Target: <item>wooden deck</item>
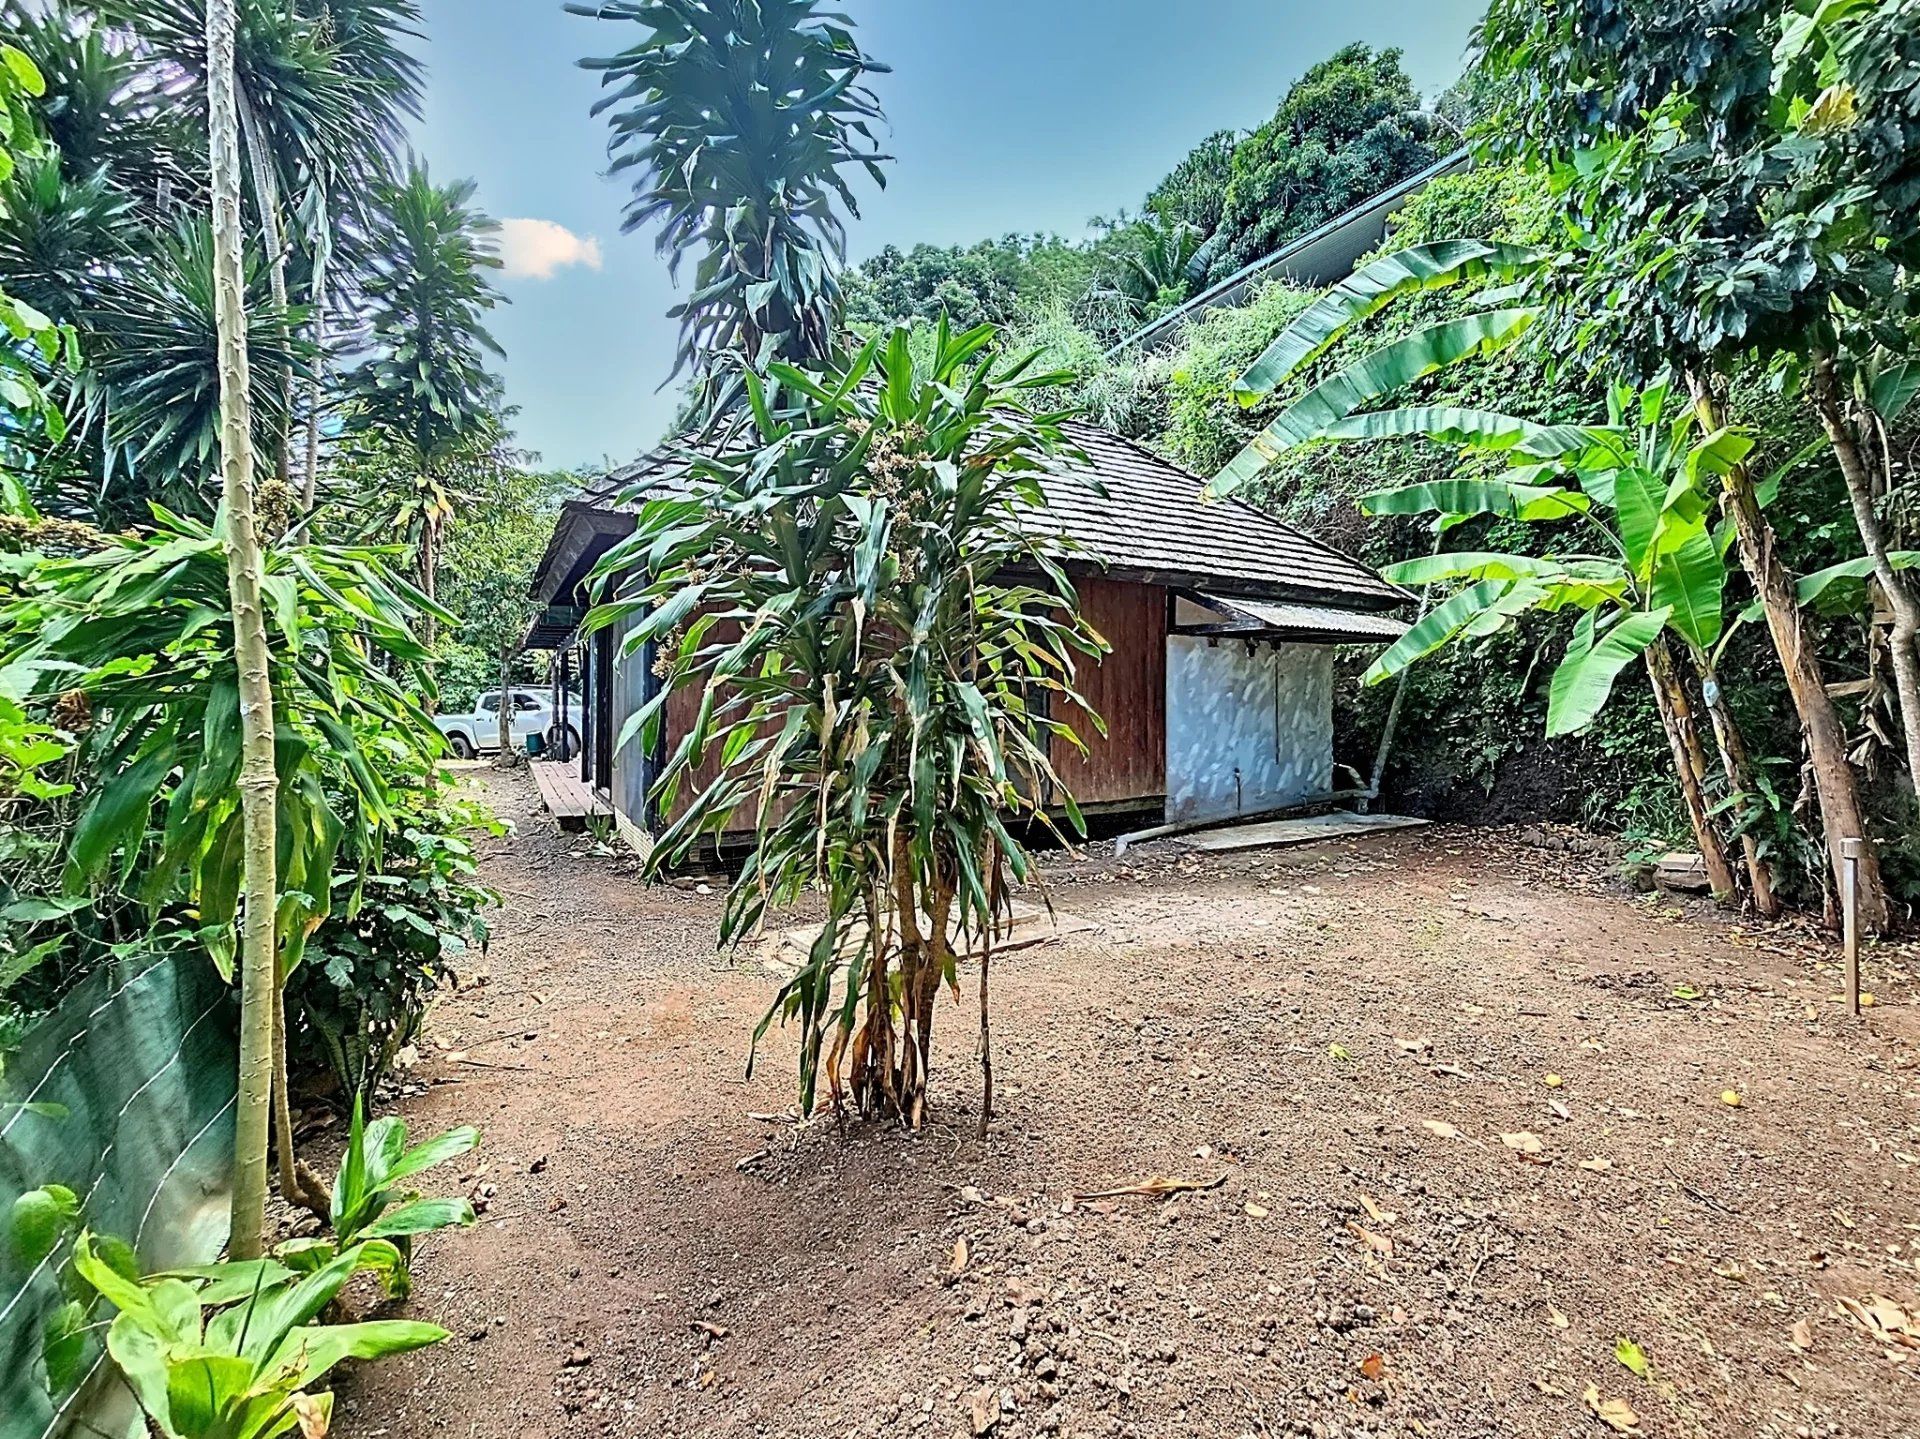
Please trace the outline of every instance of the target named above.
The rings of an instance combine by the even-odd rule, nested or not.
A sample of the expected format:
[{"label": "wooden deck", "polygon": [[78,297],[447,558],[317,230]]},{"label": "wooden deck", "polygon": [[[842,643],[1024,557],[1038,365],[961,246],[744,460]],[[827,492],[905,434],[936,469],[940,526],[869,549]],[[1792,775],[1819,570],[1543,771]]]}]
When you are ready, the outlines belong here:
[{"label": "wooden deck", "polygon": [[613,819],[613,810],[608,803],[596,796],[579,774],[577,764],[568,762],[534,761],[529,766],[540,792],[543,806],[554,816],[561,830],[582,831],[587,828],[589,817],[596,816]]}]

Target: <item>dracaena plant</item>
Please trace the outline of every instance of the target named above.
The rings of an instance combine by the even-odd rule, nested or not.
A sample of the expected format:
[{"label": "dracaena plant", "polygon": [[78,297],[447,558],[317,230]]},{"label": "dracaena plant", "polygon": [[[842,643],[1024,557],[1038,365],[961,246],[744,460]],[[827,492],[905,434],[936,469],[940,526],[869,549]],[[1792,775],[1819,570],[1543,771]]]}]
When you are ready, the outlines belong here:
[{"label": "dracaena plant", "polygon": [[692,294],[670,314],[682,324],[677,368],[710,369],[721,356],[760,366],[770,360],[806,361],[825,353],[837,337],[840,288],[833,270],[845,247],[841,209],[857,217],[858,203],[843,171],[858,167],[885,184],[873,128],[883,117],[864,77],[888,69],[861,51],[846,19],[809,0],[581,0],[566,7],[575,14],[643,26],[642,38],[615,56],[581,62],[602,74],[607,93],[593,109],[610,117],[612,171],[633,177],[625,230],[658,223],[657,246],[675,266],[690,255],[695,263]]},{"label": "dracaena plant", "polygon": [[117,1310],[107,1333],[107,1350],[154,1430],[167,1439],[272,1439],[297,1427],[310,1439],[322,1439],[330,1425],[333,1395],[312,1388],[342,1361],[376,1359],[424,1347],[447,1338],[447,1331],[431,1324],[397,1319],[335,1324],[315,1322],[365,1260],[360,1249],[347,1250],[308,1275],[296,1276],[272,1261],[250,1261],[136,1280],[100,1258],[92,1236],[84,1233],[75,1242],[73,1265],[80,1277]]},{"label": "dracaena plant", "polygon": [[[720,942],[741,942],[777,907],[812,889],[822,897],[826,921],[803,966],[781,989],[759,1032],[780,1016],[800,1022],[801,1105],[811,1111],[823,1077],[835,1105],[917,1126],[923,1123],[935,1001],[964,958],[977,958],[984,1060],[990,950],[1014,884],[1034,877],[1021,832],[1056,806],[1077,826],[1080,814],[1054,774],[1049,746],[1080,743],[1068,719],[1097,726],[1074,689],[1075,660],[1104,646],[1080,618],[1058,546],[1040,521],[1041,476],[1068,454],[1060,415],[1030,410],[1028,401],[1063,379],[990,357],[991,326],[954,334],[941,324],[928,362],[916,365],[904,329],[816,372],[778,364],[746,382],[750,403],[735,432],[687,458],[685,490],[645,500],[635,533],[605,557],[591,627],[622,626],[623,652],[664,676],[655,697],[630,720],[626,740],[653,748],[672,695],[698,695],[697,713],[668,753],[654,799],[667,819],[650,864],[657,871],[732,825],[750,830],[755,844],[724,905]],[[980,1123],[991,1110],[991,1068]]]},{"label": "dracaena plant", "polygon": [[479,1131],[471,1126],[456,1127],[427,1142],[408,1148],[405,1121],[391,1115],[366,1124],[362,1099],[356,1094],[348,1143],[332,1190],[330,1207],[331,1237],[289,1243],[276,1251],[279,1260],[304,1273],[333,1263],[338,1255],[374,1240],[392,1247],[391,1261],[379,1267],[389,1297],[404,1297],[410,1290],[413,1241],[420,1236],[450,1228],[471,1226],[477,1220],[471,1202],[463,1197],[424,1197],[405,1182],[474,1149],[480,1141]]}]

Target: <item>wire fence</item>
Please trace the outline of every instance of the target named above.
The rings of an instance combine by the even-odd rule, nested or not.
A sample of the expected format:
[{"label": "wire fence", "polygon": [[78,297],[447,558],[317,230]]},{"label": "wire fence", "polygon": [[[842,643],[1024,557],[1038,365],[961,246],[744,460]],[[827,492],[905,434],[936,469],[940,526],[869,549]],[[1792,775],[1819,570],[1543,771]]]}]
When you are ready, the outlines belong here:
[{"label": "wire fence", "polygon": [[[64,1185],[80,1197],[85,1226],[132,1243],[146,1271],[209,1262],[226,1243],[236,1081],[236,1008],[230,991],[203,956],[188,954],[95,973],[31,1030],[0,1078],[0,1229],[22,1193],[50,1183]],[[47,1439],[70,1432],[118,1436],[137,1431],[137,1418],[110,1372],[99,1325],[87,1331],[84,1353],[64,1384],[50,1386],[44,1351],[48,1325],[70,1296],[61,1288],[71,1236],[50,1255],[30,1263],[0,1234],[0,1439]]]}]

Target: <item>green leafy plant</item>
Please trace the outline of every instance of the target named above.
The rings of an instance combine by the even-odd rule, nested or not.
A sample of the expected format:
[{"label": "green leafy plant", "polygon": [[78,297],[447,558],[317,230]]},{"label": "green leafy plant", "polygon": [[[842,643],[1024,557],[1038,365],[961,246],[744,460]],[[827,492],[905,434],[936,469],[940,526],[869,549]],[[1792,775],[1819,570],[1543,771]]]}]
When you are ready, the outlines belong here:
[{"label": "green leafy plant", "polygon": [[407,1148],[405,1122],[393,1115],[365,1123],[363,1101],[356,1094],[348,1143],[331,1193],[329,1237],[295,1241],[280,1247],[275,1256],[297,1272],[317,1272],[372,1240],[392,1247],[390,1257],[382,1250],[378,1268],[389,1297],[402,1298],[410,1291],[412,1247],[416,1237],[449,1228],[473,1226],[477,1218],[470,1202],[465,1197],[424,1197],[404,1183],[477,1147],[480,1131],[470,1126],[460,1126],[422,1144]]},{"label": "green leafy plant", "polygon": [[[816,372],[774,364],[766,381],[747,379],[751,410],[712,452],[689,453],[690,494],[644,501],[635,533],[607,554],[598,572],[605,594],[588,627],[631,620],[625,653],[655,652],[666,678],[621,737],[654,746],[671,695],[700,695],[697,714],[667,758],[654,800],[669,817],[649,862],[656,872],[738,817],[750,820],[755,844],[723,908],[721,943],[742,940],[772,908],[815,889],[826,913],[820,936],[762,1024],[795,1017],[801,1024],[801,1105],[811,1111],[823,1073],[835,1103],[918,1127],[923,1121],[935,1001],[964,956],[979,958],[982,1040],[986,1039],[989,955],[1016,882],[1034,878],[1020,826],[1048,823],[1049,804],[1081,823],[1049,760],[1048,743],[1079,744],[1068,716],[1097,725],[1073,688],[1075,658],[1104,647],[1080,619],[1058,545],[1030,516],[1044,504],[1040,472],[1069,446],[1057,414],[1031,412],[1025,401],[1063,378],[990,357],[991,327],[955,334],[940,325],[929,363],[917,365],[904,329]],[[718,764],[713,779],[695,784],[704,762]]]},{"label": "green leafy plant", "polygon": [[254,1261],[135,1281],[98,1256],[92,1235],[80,1235],[72,1259],[77,1273],[118,1311],[108,1331],[107,1349],[153,1427],[167,1439],[271,1439],[298,1426],[310,1439],[325,1435],[331,1419],[332,1395],[311,1388],[346,1359],[373,1360],[418,1349],[447,1338],[447,1331],[434,1325],[400,1319],[338,1324],[315,1322],[363,1262],[363,1253],[349,1249],[302,1277],[268,1261]]}]

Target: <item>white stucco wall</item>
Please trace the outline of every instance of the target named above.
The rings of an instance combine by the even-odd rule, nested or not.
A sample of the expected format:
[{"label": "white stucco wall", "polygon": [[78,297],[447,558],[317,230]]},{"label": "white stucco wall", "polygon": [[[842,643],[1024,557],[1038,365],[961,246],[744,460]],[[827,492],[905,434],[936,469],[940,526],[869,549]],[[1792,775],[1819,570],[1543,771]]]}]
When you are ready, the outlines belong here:
[{"label": "white stucco wall", "polygon": [[1168,638],[1167,695],[1167,818],[1171,821],[1220,818],[1278,807],[1331,788],[1333,771],[1332,695],[1334,650],[1328,646],[1285,644],[1248,644],[1242,640],[1173,635]]}]

